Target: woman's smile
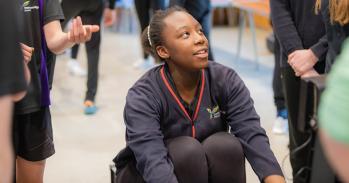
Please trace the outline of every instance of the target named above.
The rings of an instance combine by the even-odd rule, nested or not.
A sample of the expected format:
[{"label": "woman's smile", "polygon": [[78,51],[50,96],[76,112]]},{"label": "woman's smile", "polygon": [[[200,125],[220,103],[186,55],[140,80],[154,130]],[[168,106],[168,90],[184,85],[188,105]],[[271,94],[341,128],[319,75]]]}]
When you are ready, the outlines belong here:
[{"label": "woman's smile", "polygon": [[200,49],[197,51],[195,51],[193,55],[201,59],[207,59],[208,57],[208,48],[207,47],[205,48]]}]

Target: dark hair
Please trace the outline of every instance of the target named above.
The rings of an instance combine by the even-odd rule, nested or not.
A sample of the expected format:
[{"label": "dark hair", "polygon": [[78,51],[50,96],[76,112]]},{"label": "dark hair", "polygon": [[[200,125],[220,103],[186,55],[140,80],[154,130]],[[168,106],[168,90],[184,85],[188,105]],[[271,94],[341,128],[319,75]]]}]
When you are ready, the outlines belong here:
[{"label": "dark hair", "polygon": [[162,33],[165,26],[163,20],[170,15],[175,12],[186,12],[186,10],[180,7],[176,6],[175,6],[165,10],[159,10],[155,12],[149,24],[149,26],[144,29],[142,35],[141,40],[143,48],[146,53],[150,54],[154,57],[157,62],[161,62],[164,60],[157,54],[156,47],[162,45],[163,45],[163,37]]}]

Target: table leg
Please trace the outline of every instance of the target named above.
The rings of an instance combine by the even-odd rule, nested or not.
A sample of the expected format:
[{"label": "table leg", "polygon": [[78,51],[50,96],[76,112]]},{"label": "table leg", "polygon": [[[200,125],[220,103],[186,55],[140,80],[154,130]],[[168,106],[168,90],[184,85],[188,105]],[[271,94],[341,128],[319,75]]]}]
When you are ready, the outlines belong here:
[{"label": "table leg", "polygon": [[249,20],[249,24],[252,35],[253,46],[254,50],[253,49],[255,58],[256,66],[256,70],[260,69],[259,68],[259,64],[257,50],[256,32],[256,31],[253,15],[251,12],[247,12]]}]

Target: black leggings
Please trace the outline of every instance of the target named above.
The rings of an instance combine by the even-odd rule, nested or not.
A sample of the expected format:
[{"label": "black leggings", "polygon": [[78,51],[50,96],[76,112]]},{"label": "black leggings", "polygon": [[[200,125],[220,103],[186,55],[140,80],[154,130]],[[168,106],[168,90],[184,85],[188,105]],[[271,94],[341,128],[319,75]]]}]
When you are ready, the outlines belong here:
[{"label": "black leggings", "polygon": [[281,48],[279,42],[274,34],[275,43],[274,44],[274,59],[275,63],[273,75],[273,79],[272,83],[274,96],[274,102],[278,112],[284,109],[286,109],[285,99],[285,95],[283,89],[281,77],[281,68],[280,64],[281,60]]},{"label": "black leggings", "polygon": [[[163,0],[135,0],[134,2],[136,11],[140,26],[142,35],[143,30],[148,26],[151,18],[151,16],[156,10],[165,9],[165,1]],[[143,51],[143,56],[145,60],[148,56],[148,54]]]},{"label": "black leggings", "polygon": [[[237,138],[230,134],[225,132],[220,132],[215,134],[214,134],[207,138],[201,143],[192,137],[184,136],[175,138],[167,141],[166,145],[168,149],[171,160],[174,166],[174,171],[179,183],[246,183],[245,168],[245,159],[242,147]],[[118,183],[122,183],[126,182],[131,183],[143,183],[145,182],[137,170],[135,161],[130,161],[120,172],[117,176],[116,181]]]},{"label": "black leggings", "polygon": [[[100,26],[101,20],[103,15],[104,5],[102,1],[95,1],[95,3],[86,3],[85,1],[69,0],[63,0],[61,4],[65,17],[65,21],[61,23],[63,28],[68,24],[69,20],[77,16],[81,16],[83,24],[87,24],[98,25]],[[87,90],[86,93],[85,100],[89,100],[93,101],[95,100],[95,96],[97,92],[98,82],[98,75],[99,75],[98,71],[100,50],[101,36],[101,32],[99,31],[92,34],[91,40],[85,43],[88,63],[87,65],[88,67]],[[78,48],[78,44],[73,47],[72,52],[72,58],[77,58]]]}]

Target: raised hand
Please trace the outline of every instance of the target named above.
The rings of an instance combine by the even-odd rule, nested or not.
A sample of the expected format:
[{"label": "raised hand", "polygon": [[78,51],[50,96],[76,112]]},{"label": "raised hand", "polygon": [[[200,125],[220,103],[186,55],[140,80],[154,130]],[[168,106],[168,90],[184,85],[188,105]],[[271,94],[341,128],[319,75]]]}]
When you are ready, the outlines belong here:
[{"label": "raised hand", "polygon": [[83,26],[80,15],[78,17],[72,20],[72,25],[68,33],[68,38],[69,42],[76,43],[83,43],[90,40],[93,33],[98,32],[99,30],[99,26],[97,25],[84,25]]},{"label": "raised hand", "polygon": [[112,10],[108,8],[105,8],[104,13],[104,19],[103,23],[104,21],[104,26],[109,27],[113,25],[116,19],[116,15],[115,10]]}]

